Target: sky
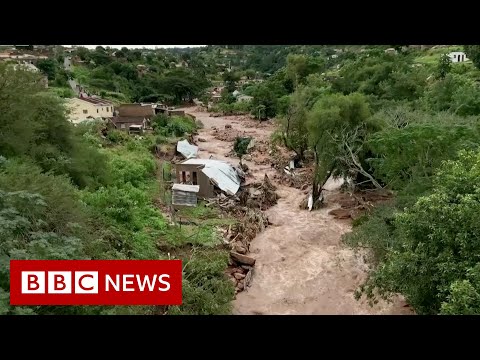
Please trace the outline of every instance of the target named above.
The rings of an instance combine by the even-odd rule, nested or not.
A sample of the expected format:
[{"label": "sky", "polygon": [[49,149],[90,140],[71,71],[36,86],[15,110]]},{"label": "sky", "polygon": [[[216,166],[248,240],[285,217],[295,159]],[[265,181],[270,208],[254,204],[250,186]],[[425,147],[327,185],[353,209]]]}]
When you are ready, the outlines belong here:
[{"label": "sky", "polygon": [[[153,49],[157,47],[160,48],[172,48],[176,47],[181,48],[192,47],[196,47],[207,46],[205,45],[81,45],[83,46],[90,49],[94,49],[98,46],[106,47],[108,46],[112,48],[117,48],[119,49],[123,47],[126,47],[130,49],[139,48],[149,48]],[[63,45],[66,46],[73,46],[71,45]]]}]

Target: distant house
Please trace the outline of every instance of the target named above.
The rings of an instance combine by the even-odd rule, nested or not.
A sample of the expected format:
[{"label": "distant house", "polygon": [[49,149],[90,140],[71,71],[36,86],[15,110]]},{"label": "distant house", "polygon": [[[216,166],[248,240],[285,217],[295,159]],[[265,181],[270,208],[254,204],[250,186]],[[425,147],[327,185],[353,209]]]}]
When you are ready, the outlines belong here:
[{"label": "distant house", "polygon": [[89,120],[97,118],[112,118],[114,115],[114,111],[113,104],[106,100],[97,98],[87,97],[82,97],[78,98],[72,98],[67,100],[67,107],[69,111],[69,119],[72,123],[76,124],[86,120]]},{"label": "distant house", "polygon": [[451,52],[448,54],[447,55],[453,63],[464,62],[468,60],[465,53],[463,52]]},{"label": "distant house", "polygon": [[120,117],[144,117],[150,120],[156,114],[155,110],[156,106],[153,104],[148,104],[134,103],[132,104],[122,104],[117,107],[116,108],[117,115]]},{"label": "distant house", "polygon": [[164,105],[156,105],[158,106],[154,107],[154,110],[156,114],[163,114],[169,116],[186,116],[185,112],[186,111],[172,108],[169,108]]},{"label": "distant house", "polygon": [[[30,63],[21,63],[19,64],[14,64],[13,67],[16,70],[20,69],[28,71],[35,73],[40,73],[40,70],[34,65]],[[48,77],[44,75],[39,82],[44,85],[45,88],[48,88]]]},{"label": "distant house", "polygon": [[246,95],[240,94],[242,95],[237,96],[237,102],[247,102],[252,100],[254,98],[251,96]]},{"label": "distant house", "polygon": [[138,65],[137,66],[137,71],[139,75],[145,75],[148,71],[148,67],[145,65],[140,64]]},{"label": "distant house", "polygon": [[397,50],[393,48],[389,48],[384,51],[386,54],[396,54],[397,52]]},{"label": "distant house", "polygon": [[1,52],[0,53],[0,61],[2,60],[6,60],[11,58],[12,54],[12,52],[10,51],[3,51]]},{"label": "distant house", "polygon": [[116,116],[108,120],[107,127],[112,128],[119,130],[128,132],[130,134],[134,133],[139,134],[143,134],[148,125],[148,121],[146,117],[142,116]]},{"label": "distant house", "polygon": [[36,65],[39,60],[43,60],[48,59],[48,56],[39,55],[23,54],[16,54],[10,53],[8,59],[13,60],[24,63],[28,63]]},{"label": "distant house", "polygon": [[220,95],[212,95],[212,102],[214,103],[218,103],[221,99],[222,96]]},{"label": "distant house", "polygon": [[71,64],[76,65],[84,65],[86,62],[82,60],[81,59],[78,55],[76,55],[71,58]]}]

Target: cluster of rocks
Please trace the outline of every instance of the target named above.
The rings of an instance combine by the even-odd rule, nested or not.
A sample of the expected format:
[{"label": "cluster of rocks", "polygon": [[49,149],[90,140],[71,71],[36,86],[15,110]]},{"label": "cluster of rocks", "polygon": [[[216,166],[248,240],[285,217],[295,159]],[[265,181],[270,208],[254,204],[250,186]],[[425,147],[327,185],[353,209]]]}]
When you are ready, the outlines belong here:
[{"label": "cluster of rocks", "polygon": [[242,265],[236,264],[238,265],[233,265],[226,269],[230,279],[235,287],[235,294],[236,294],[247,289],[251,284],[254,268],[253,266],[247,265]]}]

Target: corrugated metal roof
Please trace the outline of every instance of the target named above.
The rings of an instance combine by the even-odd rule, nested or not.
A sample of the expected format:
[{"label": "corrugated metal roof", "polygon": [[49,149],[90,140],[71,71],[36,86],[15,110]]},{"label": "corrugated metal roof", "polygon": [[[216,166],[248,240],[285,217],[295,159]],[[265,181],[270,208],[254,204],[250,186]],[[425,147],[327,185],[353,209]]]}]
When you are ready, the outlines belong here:
[{"label": "corrugated metal roof", "polygon": [[177,142],[177,151],[183,155],[186,159],[194,158],[197,156],[198,150],[198,146],[192,145],[186,140],[182,140]]},{"label": "corrugated metal roof", "polygon": [[195,185],[179,184],[177,183],[172,185],[172,190],[176,190],[188,192],[193,192],[198,193],[200,189],[200,187],[199,185]]},{"label": "corrugated metal roof", "polygon": [[181,164],[204,165],[204,167],[200,170],[207,176],[222,190],[228,193],[233,195],[237,193],[239,189],[241,181],[237,173],[233,167],[229,164],[225,162],[217,160],[207,159],[190,159],[183,162]]},{"label": "corrugated metal roof", "polygon": [[196,193],[177,190],[173,190],[172,193],[172,205],[178,205],[195,207],[197,204],[197,197]]}]

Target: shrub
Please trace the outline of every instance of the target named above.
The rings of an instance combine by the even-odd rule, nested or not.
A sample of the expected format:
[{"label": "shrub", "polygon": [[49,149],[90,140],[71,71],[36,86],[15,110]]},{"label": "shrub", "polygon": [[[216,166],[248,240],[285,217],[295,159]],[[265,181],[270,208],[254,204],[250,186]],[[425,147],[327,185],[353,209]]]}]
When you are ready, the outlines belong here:
[{"label": "shrub", "polygon": [[108,132],[106,138],[113,143],[118,144],[122,144],[131,140],[130,136],[125,132],[120,130],[113,129]]}]

